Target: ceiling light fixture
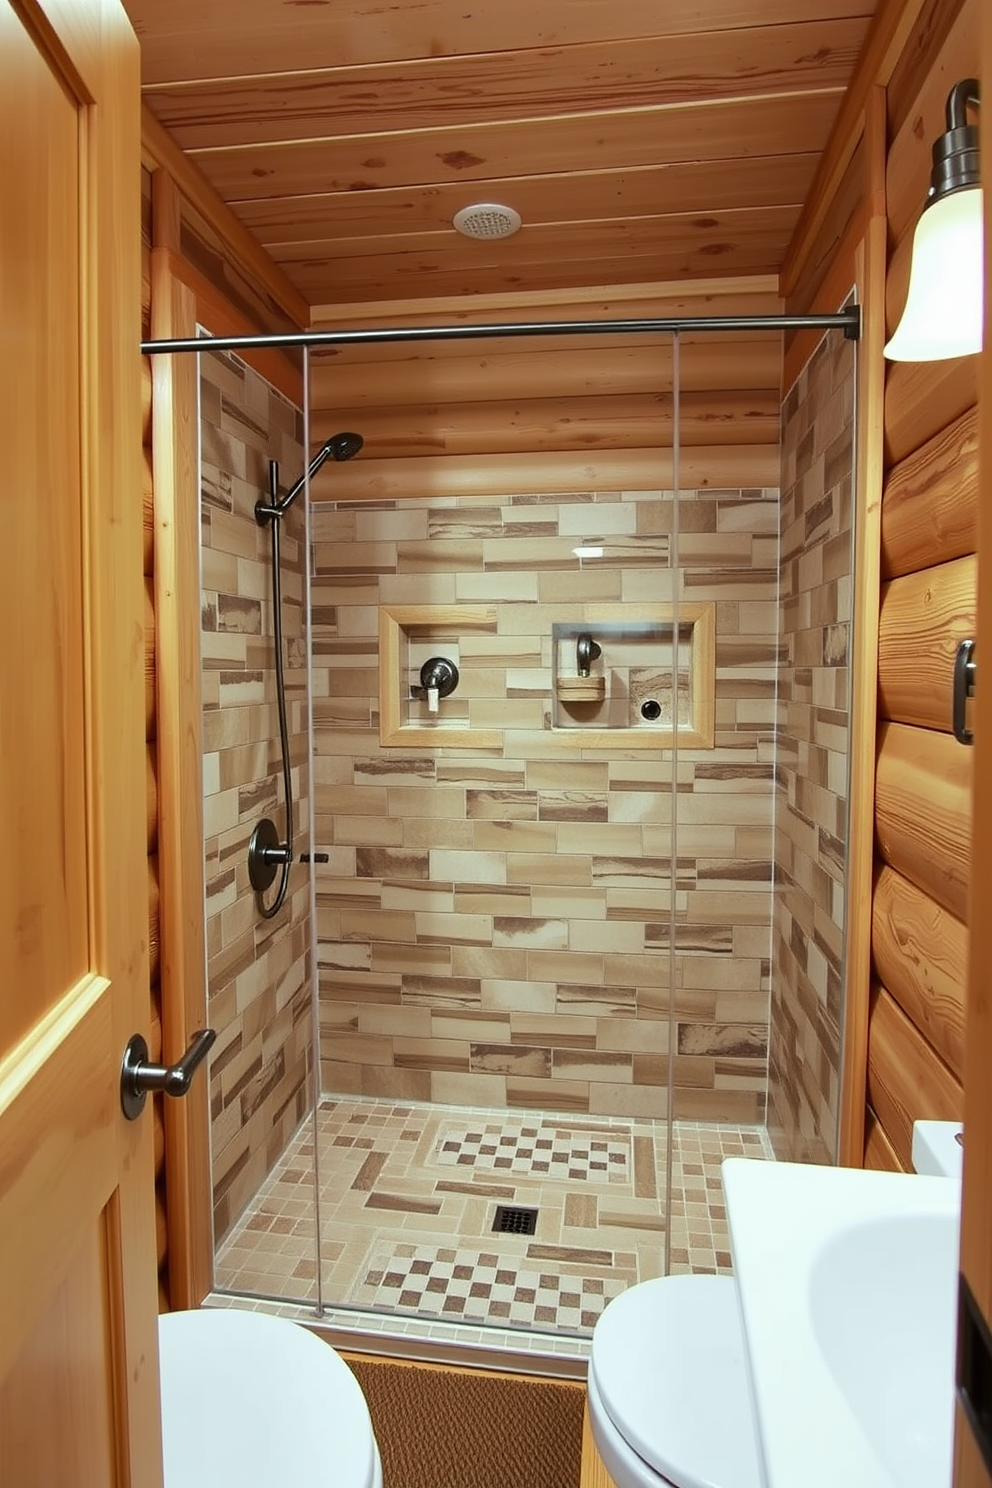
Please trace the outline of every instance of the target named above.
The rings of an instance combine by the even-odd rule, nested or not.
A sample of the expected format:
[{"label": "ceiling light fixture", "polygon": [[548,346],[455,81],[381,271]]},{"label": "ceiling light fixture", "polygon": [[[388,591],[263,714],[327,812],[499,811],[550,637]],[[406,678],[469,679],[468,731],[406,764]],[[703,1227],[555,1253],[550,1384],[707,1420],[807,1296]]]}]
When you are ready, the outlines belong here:
[{"label": "ceiling light fixture", "polygon": [[478,203],[466,207],[457,212],[452,220],[454,228],[464,235],[476,239],[499,239],[508,237],[518,231],[523,223],[520,214],[510,207],[494,203]]},{"label": "ceiling light fixture", "polygon": [[932,146],[933,167],[927,201],[914,233],[909,289],[900,325],[883,350],[891,360],[918,362],[940,360],[979,352],[982,348],[984,312],[984,271],[983,194],[980,182],[978,128],[967,123],[967,108],[979,106],[979,82],[968,78],[954,85],[946,101],[946,130]]}]

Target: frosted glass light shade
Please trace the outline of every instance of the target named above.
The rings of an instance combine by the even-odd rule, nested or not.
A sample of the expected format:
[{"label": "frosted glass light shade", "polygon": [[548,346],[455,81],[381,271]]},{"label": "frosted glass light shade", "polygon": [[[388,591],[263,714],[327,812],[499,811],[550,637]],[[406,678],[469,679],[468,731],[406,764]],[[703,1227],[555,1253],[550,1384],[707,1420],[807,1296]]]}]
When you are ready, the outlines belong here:
[{"label": "frosted glass light shade", "polygon": [[973,187],[939,198],[923,212],[914,234],[909,290],[905,308],[897,330],[884,348],[885,356],[893,360],[918,362],[948,359],[981,351],[984,313],[983,232],[983,188]]}]

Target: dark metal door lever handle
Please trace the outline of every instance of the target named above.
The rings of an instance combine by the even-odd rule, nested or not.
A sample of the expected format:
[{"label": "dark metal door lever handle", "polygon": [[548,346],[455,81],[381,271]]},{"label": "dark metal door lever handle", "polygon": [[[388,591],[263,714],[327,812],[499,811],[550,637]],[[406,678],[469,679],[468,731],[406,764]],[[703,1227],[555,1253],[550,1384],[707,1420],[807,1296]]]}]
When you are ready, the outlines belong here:
[{"label": "dark metal door lever handle", "polygon": [[973,731],[966,726],[966,708],[967,700],[974,696],[976,678],[975,643],[973,639],[961,640],[957,650],[954,669],[952,725],[955,738],[962,744],[971,745],[974,741]]},{"label": "dark metal door lever handle", "polygon": [[161,1092],[173,1097],[183,1096],[188,1093],[195,1071],[204,1060],[216,1038],[214,1029],[205,1028],[194,1035],[180,1061],[170,1067],[148,1063],[148,1048],[144,1037],[137,1033],[129,1041],[124,1053],[121,1071],[121,1102],[124,1113],[128,1120],[134,1120],[142,1112],[147,1094]]}]

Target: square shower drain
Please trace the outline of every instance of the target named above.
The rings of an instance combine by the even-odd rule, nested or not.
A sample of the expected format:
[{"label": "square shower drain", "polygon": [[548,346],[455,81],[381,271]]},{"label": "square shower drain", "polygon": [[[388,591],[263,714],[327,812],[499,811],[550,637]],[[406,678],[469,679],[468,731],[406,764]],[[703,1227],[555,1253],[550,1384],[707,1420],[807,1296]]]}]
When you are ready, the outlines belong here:
[{"label": "square shower drain", "polygon": [[491,1232],[529,1235],[536,1234],[538,1210],[534,1208],[497,1205]]}]

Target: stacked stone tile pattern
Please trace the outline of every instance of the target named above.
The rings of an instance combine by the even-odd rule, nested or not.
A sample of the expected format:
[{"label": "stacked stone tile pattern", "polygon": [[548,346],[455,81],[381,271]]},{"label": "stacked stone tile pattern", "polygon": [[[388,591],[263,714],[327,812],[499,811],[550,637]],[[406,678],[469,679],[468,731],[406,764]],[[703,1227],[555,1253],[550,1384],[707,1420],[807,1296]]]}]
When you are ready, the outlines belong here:
[{"label": "stacked stone tile pattern", "polygon": [[774,944],[771,1027],[769,1129],[779,1159],[833,1162],[837,1151],[847,842],[850,708],[849,646],[852,614],[853,530],[855,459],[855,344],[835,334],[825,337],[786,398],[783,411],[783,489],[781,507],[781,589],[779,623],[783,652],[780,676],[776,801]]}]

